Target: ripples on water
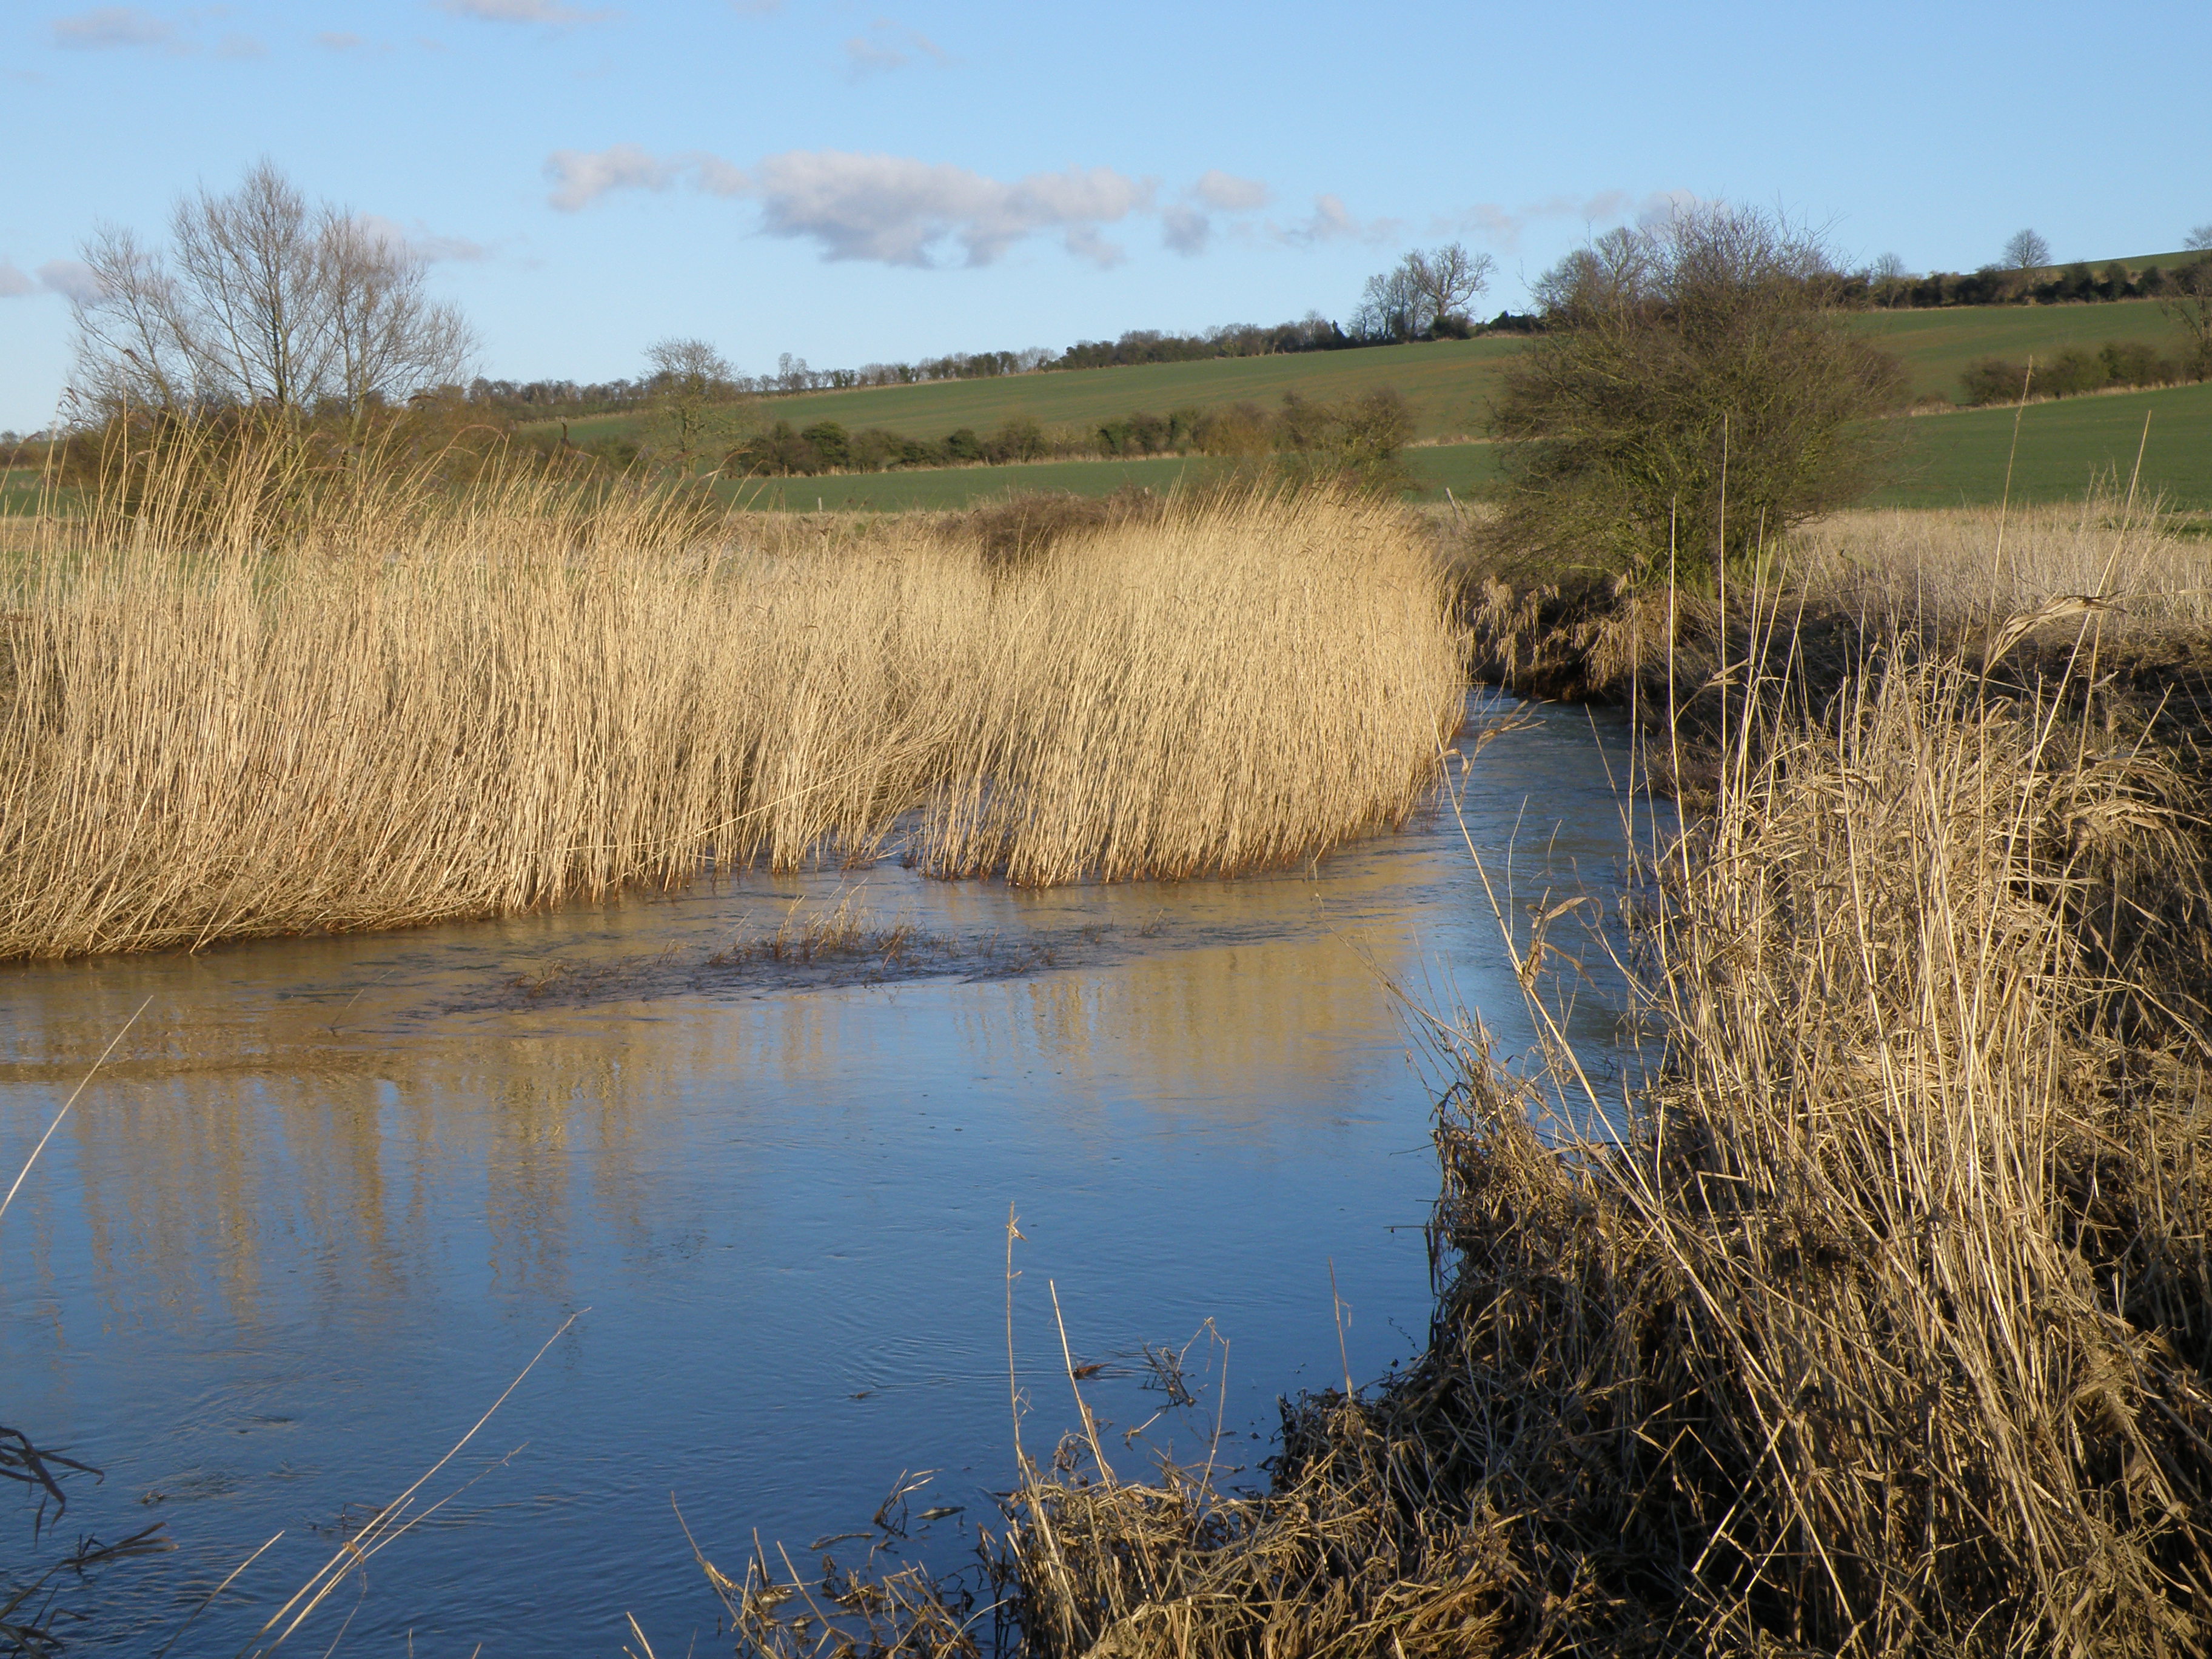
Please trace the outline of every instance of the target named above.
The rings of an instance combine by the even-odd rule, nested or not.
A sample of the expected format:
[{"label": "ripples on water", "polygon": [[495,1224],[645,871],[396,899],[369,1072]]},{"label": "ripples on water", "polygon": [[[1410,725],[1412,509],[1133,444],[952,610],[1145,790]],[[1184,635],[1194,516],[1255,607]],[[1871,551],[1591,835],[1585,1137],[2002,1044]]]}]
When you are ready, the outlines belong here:
[{"label": "ripples on water", "polygon": [[[754,1531],[793,1545],[862,1526],[902,1469],[939,1471],[913,1504],[964,1507],[927,1529],[939,1559],[956,1557],[1011,1473],[1003,1271],[1007,1206],[1022,1217],[1015,1316],[1032,1453],[1074,1425],[1046,1288],[1056,1283],[1078,1359],[1106,1362],[1086,1397],[1122,1428],[1161,1408],[1128,1359],[1144,1343],[1183,1345],[1209,1318],[1228,1340],[1224,1418],[1255,1464],[1267,1453],[1276,1396],[1339,1375],[1329,1267],[1346,1304],[1352,1374],[1370,1378],[1414,1352],[1429,1311],[1423,1224],[1436,1188],[1425,1079],[1366,957],[1426,1003],[1477,1006],[1510,1053],[1531,1041],[1519,994],[1455,823],[1445,812],[1300,871],[1253,879],[1034,891],[918,880],[894,864],[398,935],[270,941],[185,955],[0,969],[0,1160],[11,1173],[87,1066],[143,1000],[151,1004],[46,1152],[0,1231],[5,1421],[106,1468],[106,1482],[74,1481],[65,1528],[112,1538],[164,1518],[180,1552],[106,1574],[74,1652],[146,1652],[237,1562],[280,1528],[286,1534],[178,1650],[228,1654],[330,1553],[345,1522],[397,1494],[453,1442],[568,1314],[588,1307],[436,1490],[476,1483],[374,1562],[343,1652],[487,1655],[617,1650],[633,1610],[660,1652],[715,1651],[714,1607],[669,1507],[672,1492],[708,1554],[738,1572]],[[1614,878],[1622,830],[1606,763],[1621,764],[1626,728],[1552,707],[1474,763],[1468,827],[1522,896]],[[825,898],[864,879],[870,908],[908,918],[936,941],[906,963],[828,969],[712,965],[734,938],[771,933],[795,896]],[[1209,1362],[1204,1420],[1162,1419],[1153,1438],[1202,1444],[1222,1376]],[[1607,1012],[1585,999],[1577,1036],[1609,1042]],[[356,1600],[350,1585],[326,1609],[318,1653]]]}]

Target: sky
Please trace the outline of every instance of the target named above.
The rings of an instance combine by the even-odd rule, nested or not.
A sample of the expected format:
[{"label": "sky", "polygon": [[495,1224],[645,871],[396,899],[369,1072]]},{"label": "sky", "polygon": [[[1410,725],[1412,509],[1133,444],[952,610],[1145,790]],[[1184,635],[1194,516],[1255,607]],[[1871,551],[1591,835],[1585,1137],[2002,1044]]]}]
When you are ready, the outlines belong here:
[{"label": "sky", "polygon": [[755,374],[791,353],[819,368],[1304,315],[1350,317],[1364,281],[1413,247],[1456,240],[1498,261],[1480,313],[1524,305],[1528,283],[1589,235],[1695,198],[1761,204],[1822,229],[1847,264],[1895,252],[1909,270],[1972,270],[2033,226],[2063,262],[2167,251],[2212,216],[2212,101],[2187,89],[2212,52],[2212,5],[2118,0],[2097,10],[2040,3],[1678,4],[1118,3],[942,4],[922,0],[403,0],[85,7],[10,0],[0,15],[0,112],[11,160],[0,196],[0,428],[30,431],[52,420],[67,382],[79,245],[103,221],[159,240],[181,194],[226,191],[264,156],[307,193],[398,228],[480,334],[479,372],[505,379],[635,376],[652,341],[700,337]]}]

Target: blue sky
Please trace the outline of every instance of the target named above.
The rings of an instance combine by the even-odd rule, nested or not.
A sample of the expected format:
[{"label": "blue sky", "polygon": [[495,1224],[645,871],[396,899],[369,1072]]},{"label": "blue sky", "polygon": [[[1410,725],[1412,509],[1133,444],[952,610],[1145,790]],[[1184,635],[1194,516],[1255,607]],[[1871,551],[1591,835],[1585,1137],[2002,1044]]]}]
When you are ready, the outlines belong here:
[{"label": "blue sky", "polygon": [[14,0],[0,21],[0,94],[11,161],[0,204],[0,426],[27,430],[50,419],[68,374],[70,259],[100,219],[157,234],[175,197],[202,184],[222,191],[266,155],[307,191],[401,226],[481,332],[485,374],[601,379],[637,373],[645,345],[668,334],[705,337],[756,374],[787,351],[824,367],[1304,314],[1349,315],[1364,277],[1413,246],[1458,238],[1499,261],[1484,310],[1522,303],[1524,283],[1586,235],[1682,194],[1774,204],[1822,227],[1850,260],[1895,251],[1911,269],[1972,269],[2030,225],[2065,259],[2168,250],[2212,214],[2212,103],[2194,85],[2212,54],[2212,8],[2197,0],[2079,5],[1496,5],[1095,3],[1077,6],[733,0],[389,0],[385,3],[73,6]]}]

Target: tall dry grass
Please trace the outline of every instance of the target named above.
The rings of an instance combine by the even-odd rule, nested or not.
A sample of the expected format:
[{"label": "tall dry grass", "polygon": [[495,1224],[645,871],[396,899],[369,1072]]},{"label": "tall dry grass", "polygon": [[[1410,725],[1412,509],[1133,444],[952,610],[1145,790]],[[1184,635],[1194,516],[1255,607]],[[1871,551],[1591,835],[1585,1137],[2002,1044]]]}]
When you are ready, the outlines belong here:
[{"label": "tall dry grass", "polygon": [[1817,604],[1939,631],[1956,630],[1990,615],[2019,617],[2063,597],[2109,596],[2118,602],[2103,626],[2107,641],[2142,629],[2201,630],[2212,624],[2212,550],[2152,505],[2132,505],[2124,497],[2094,495],[2076,503],[2000,507],[1866,510],[1838,514],[1795,530],[1776,562],[1790,588]]},{"label": "tall dry grass", "polygon": [[398,927],[690,880],[704,869],[871,854],[899,840],[932,872],[1031,881],[1231,872],[1319,854],[1352,834],[1401,819],[1421,799],[1461,706],[1462,675],[1430,556],[1389,509],[1318,494],[1195,502],[1155,522],[1100,526],[1012,568],[918,521],[835,534],[712,518],[644,495],[586,499],[547,480],[496,477],[459,495],[385,483],[323,489],[307,506],[279,464],[243,459],[211,489],[204,468],[135,473],[129,508],[35,522],[0,571],[0,957],[188,946],[245,935]]},{"label": "tall dry grass", "polygon": [[1745,661],[1751,636],[1778,627],[1796,635],[1800,659],[1826,668],[1829,690],[1875,641],[1906,634],[1985,659],[2002,657],[2026,639],[2069,649],[2074,620],[2092,611],[2100,617],[2100,645],[2134,653],[2197,641],[2212,626],[2212,553],[2188,522],[2125,496],[2099,495],[2071,506],[1849,511],[1802,526],[1730,568],[1731,589],[1672,587],[1590,570],[1535,570],[1498,562],[1480,524],[1440,534],[1480,676],[1547,696],[1632,697],[1659,708],[1686,690],[1692,696],[1726,660]]},{"label": "tall dry grass", "polygon": [[[1353,1400],[1334,1392],[1291,1405],[1266,1496],[1224,1494],[1195,1468],[1116,1481],[1084,1442],[1016,1492],[1000,1560],[1030,1643],[1048,1655],[1434,1656],[1509,1653],[2183,1656],[2212,1643],[2212,1138],[2201,1006],[2208,873],[2197,781],[2066,714],[2064,696],[1996,696],[1978,671],[1907,642],[1863,660],[1839,695],[1740,702],[1710,814],[1650,853],[1631,964],[1664,1054],[1615,1139],[1584,1139],[1572,1126],[1624,1118],[1558,1042],[1534,1076],[1501,1071],[1473,1019],[1444,1033],[1459,1075],[1438,1126],[1446,1181],[1435,1233],[1443,1276],[1430,1348],[1408,1375]],[[1738,679],[1788,675],[1786,638]]]}]

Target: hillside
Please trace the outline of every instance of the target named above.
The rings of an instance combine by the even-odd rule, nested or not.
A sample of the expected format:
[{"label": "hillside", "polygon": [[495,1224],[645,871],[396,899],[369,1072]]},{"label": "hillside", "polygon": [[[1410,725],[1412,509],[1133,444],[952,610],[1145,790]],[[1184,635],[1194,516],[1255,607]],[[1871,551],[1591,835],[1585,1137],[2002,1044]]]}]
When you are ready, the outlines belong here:
[{"label": "hillside", "polygon": [[[1140,409],[1162,413],[1181,406],[1215,407],[1244,400],[1272,407],[1287,392],[1330,401],[1383,386],[1395,386],[1412,404],[1417,441],[1482,434],[1500,366],[1526,342],[1510,336],[1328,352],[1033,374],[1000,378],[800,394],[764,400],[758,415],[801,424],[830,419],[853,429],[878,425],[918,439],[939,439],[963,427],[985,433],[1013,415],[1026,415],[1044,425],[1085,428]],[[2171,347],[2178,334],[2154,301],[2126,301],[2096,304],[1974,307],[1868,313],[1861,325],[1905,359],[1916,398],[1956,397],[1960,372],[1979,357],[2047,357],[2069,346],[2095,348],[2116,340],[2144,339]],[[579,443],[636,432],[641,416],[620,414],[570,421],[568,432]]]},{"label": "hillside", "polygon": [[1947,506],[1994,502],[2004,495],[2009,459],[2012,499],[2019,502],[2079,499],[2094,484],[2125,489],[2141,453],[2140,496],[2186,509],[2212,509],[2212,383],[2145,392],[2118,392],[2034,404],[2019,412],[2016,456],[2014,453],[2015,410],[2000,408],[1915,417],[1906,422],[1907,453],[1903,477],[1873,499],[1876,505]]},{"label": "hillside", "polygon": [[[1498,337],[1270,356],[1039,373],[1018,376],[779,396],[762,402],[762,416],[805,423],[831,419],[853,428],[879,425],[916,438],[939,439],[962,427],[986,432],[1014,414],[1027,415],[1046,426],[1087,428],[1139,409],[1161,413],[1180,406],[1214,407],[1246,400],[1272,407],[1290,390],[1316,399],[1334,400],[1387,386],[1399,389],[1413,406],[1417,437],[1435,438],[1482,431],[1498,365],[1523,343],[1517,337]],[[641,417],[624,414],[571,421],[568,430],[578,442],[635,429]]]},{"label": "hillside", "polygon": [[2152,300],[2124,300],[2107,302],[2047,306],[1966,307],[1866,313],[1863,322],[1868,331],[1905,362],[1916,398],[1957,398],[1960,374],[1974,361],[1990,356],[2021,362],[2031,356],[2045,361],[2068,347],[2095,349],[2117,341],[2147,340],[2169,350],[2178,348],[2180,333]]}]

